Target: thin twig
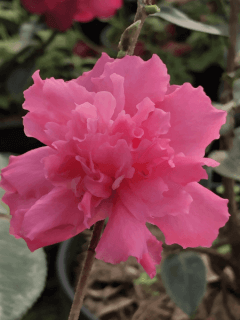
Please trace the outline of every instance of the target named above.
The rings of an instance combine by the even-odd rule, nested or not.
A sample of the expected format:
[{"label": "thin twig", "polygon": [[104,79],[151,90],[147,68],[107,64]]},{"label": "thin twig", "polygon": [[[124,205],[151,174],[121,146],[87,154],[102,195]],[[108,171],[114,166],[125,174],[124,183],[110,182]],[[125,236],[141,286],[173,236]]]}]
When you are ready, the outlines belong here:
[{"label": "thin twig", "polygon": [[[224,198],[229,199],[228,206],[230,217],[224,228],[226,231],[228,239],[232,249],[232,260],[236,266],[234,269],[238,291],[239,294],[240,292],[240,235],[239,224],[237,214],[237,206],[233,186],[234,188],[234,180],[226,177],[222,177],[222,182],[225,190],[224,194]],[[230,6],[229,29],[229,44],[227,58],[227,68],[226,72],[230,73],[235,71],[235,61],[237,38],[238,19],[239,7],[239,2],[235,0],[230,0]],[[234,134],[232,130],[228,135],[220,137],[220,150],[230,150],[232,147]],[[233,99],[233,92],[231,84],[225,80],[223,94],[221,98],[221,103],[223,104],[227,103]]]},{"label": "thin twig", "polygon": [[100,220],[102,221],[99,221],[95,224],[92,236],[85,261],[84,262],[83,268],[80,274],[77,285],[73,301],[68,319],[69,320],[78,320],[79,316],[82,306],[87,287],[87,281],[91,271],[95,256],[95,250],[100,239],[101,233],[103,229],[104,224],[104,220]]},{"label": "thin twig", "polygon": [[[148,15],[144,9],[145,4],[146,5],[150,5],[152,4],[152,0],[138,0],[138,6],[136,14],[134,19],[134,23],[125,30],[121,37],[118,47],[121,52],[124,52],[123,56],[126,55],[133,55],[136,44],[141,30],[146,19]],[[117,56],[120,57],[120,55]]]}]

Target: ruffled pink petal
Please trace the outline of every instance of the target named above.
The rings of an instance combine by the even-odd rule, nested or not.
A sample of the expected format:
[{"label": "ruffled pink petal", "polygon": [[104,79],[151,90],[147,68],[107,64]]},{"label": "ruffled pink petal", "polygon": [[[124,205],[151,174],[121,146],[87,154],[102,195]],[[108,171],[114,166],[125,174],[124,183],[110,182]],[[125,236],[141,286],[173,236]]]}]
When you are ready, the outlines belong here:
[{"label": "ruffled pink petal", "polygon": [[152,279],[156,274],[156,265],[160,263],[161,259],[162,243],[157,240],[146,227],[144,223],[138,221],[135,217],[131,215],[121,201],[117,201],[109,220],[98,245],[96,249],[96,258],[103,260],[106,262],[114,264],[127,260],[129,256],[133,256],[137,258],[138,262],[142,264],[143,267]]},{"label": "ruffled pink petal", "polygon": [[[72,111],[72,119],[67,123],[68,131],[65,136],[68,141],[74,137],[76,137],[80,139],[84,139],[85,138],[85,134],[89,133],[93,133],[93,134],[97,132],[97,111],[96,107],[88,102],[76,106],[75,110]],[[96,121],[92,123],[96,124],[94,126],[90,125],[89,126],[90,120]]]},{"label": "ruffled pink petal", "polygon": [[[75,197],[74,193],[70,190],[60,187],[56,187],[47,194],[35,202],[35,204],[25,213],[20,230],[13,230],[21,235],[27,243],[30,250],[33,251],[39,248],[44,242],[44,246],[63,241],[83,231],[85,227],[83,223],[84,215],[78,208],[79,199]],[[66,214],[67,211],[70,214]]]},{"label": "ruffled pink petal", "polygon": [[[47,129],[44,130],[49,139],[50,142],[51,140],[51,145],[54,141],[59,140],[65,140],[65,137],[67,133],[67,127],[54,122],[48,122],[45,124],[45,128]],[[31,113],[27,113],[30,115],[31,115]]]},{"label": "ruffled pink petal", "polygon": [[119,112],[120,112],[124,109],[125,105],[124,83],[124,77],[115,73],[111,73],[104,76],[102,75],[98,77],[92,78],[92,84],[95,86],[91,89],[97,92],[100,91],[106,91],[111,93],[114,97],[116,101],[116,107],[112,119],[115,120]]},{"label": "ruffled pink petal", "polygon": [[[66,82],[60,79],[49,78],[51,79],[42,80],[39,75],[39,69],[33,75],[34,84],[24,92],[25,101],[22,107],[30,111],[27,115],[23,117],[24,131],[27,136],[36,138],[43,143],[49,145],[53,142],[53,137],[48,133],[50,133],[45,126],[49,122],[53,122],[58,124],[62,127],[64,131],[68,121],[71,120],[71,111],[75,109],[76,104],[81,104],[87,102],[92,103],[94,98],[94,94],[88,92],[85,88],[80,86],[73,80]],[[55,137],[57,133],[59,133],[58,140],[62,138],[62,133],[55,129]]]},{"label": "ruffled pink petal", "polygon": [[9,206],[10,212],[12,217],[11,217],[9,233],[15,236],[16,239],[21,238],[22,238],[21,231],[20,233],[22,222],[23,220],[26,212],[33,206],[37,199],[33,198],[26,198],[20,197],[18,193],[8,193],[8,192],[4,194],[4,200],[3,202],[7,204]]},{"label": "ruffled pink petal", "polygon": [[202,167],[203,165],[207,165],[215,167],[219,165],[217,162],[211,159],[201,158],[192,156],[194,157],[187,156],[187,157],[180,153],[176,156],[175,156],[173,161],[175,165],[175,167],[173,168],[169,168],[165,171],[165,175],[172,181],[181,185],[184,186],[191,182],[197,182],[201,180],[202,179],[208,179],[208,176],[206,172]]},{"label": "ruffled pink petal", "polygon": [[112,94],[108,92],[98,92],[95,96],[94,101],[94,105],[97,111],[98,117],[98,132],[100,132],[104,133],[110,126],[110,121],[115,109],[116,105],[116,101]]},{"label": "ruffled pink petal", "polygon": [[121,139],[113,146],[112,146],[107,142],[103,144],[98,147],[96,144],[96,149],[92,151],[92,157],[93,161],[98,167],[101,172],[111,177],[115,177],[115,179],[123,175],[127,178],[132,178],[135,170],[132,166],[132,160],[131,153],[127,144],[125,140]]},{"label": "ruffled pink petal", "polygon": [[[43,147],[36,149],[34,149],[22,155],[16,156],[10,156],[9,161],[9,165],[1,170],[2,179],[0,183],[1,187],[9,191],[18,194],[18,196],[26,199],[31,198],[39,199],[42,196],[48,193],[53,187],[51,183],[47,181],[44,175],[43,166],[41,159],[54,153],[54,151],[49,147]],[[2,199],[4,203],[6,198],[7,200],[8,194],[6,192]]]},{"label": "ruffled pink petal", "polygon": [[92,70],[85,72],[80,76],[77,79],[71,80],[74,81],[79,85],[84,87],[90,92],[97,92],[99,91],[95,90],[95,86],[92,80],[101,76],[104,70],[106,64],[110,62],[112,63],[114,60],[114,59],[109,57],[104,51],[101,56],[97,61]]},{"label": "ruffled pink petal", "polygon": [[116,59],[111,63],[106,63],[102,76],[97,80],[98,90],[99,92],[101,89],[101,81],[104,86],[105,78],[114,73],[124,77],[125,108],[125,112],[133,116],[137,111],[136,105],[142,101],[145,97],[150,97],[152,102],[162,101],[166,92],[170,77],[167,73],[166,65],[162,62],[158,56],[154,54],[148,61],[143,61],[140,57],[127,55],[121,59]]},{"label": "ruffled pink petal", "polygon": [[137,124],[135,125],[139,126],[141,125],[143,121],[147,120],[149,116],[149,112],[150,113],[155,110],[154,103],[148,98],[150,97],[145,97],[140,103],[136,105],[137,112],[135,114],[132,118],[132,120]]},{"label": "ruffled pink petal", "polygon": [[133,181],[128,180],[124,180],[121,184],[117,192],[119,199],[127,209],[134,217],[140,221],[146,220],[148,216],[154,215],[154,211],[161,215],[161,210],[160,212],[161,204],[161,200],[163,197],[163,192],[168,190],[167,186],[161,178],[162,177],[154,177],[151,179],[145,179],[140,177],[136,177]]},{"label": "ruffled pink petal", "polygon": [[174,166],[174,164],[171,165],[169,162],[171,158],[173,158],[174,154],[174,150],[169,146],[169,140],[167,139],[155,138],[151,141],[146,139],[142,139],[139,144],[135,141],[138,139],[133,139],[132,149],[132,153],[134,168],[138,171],[141,176],[148,177],[152,174],[152,169],[162,163],[167,161],[167,166]]},{"label": "ruffled pink petal", "polygon": [[167,95],[168,95],[175,91],[177,89],[181,87],[180,85],[171,85],[169,84],[167,88],[166,96]]},{"label": "ruffled pink petal", "polygon": [[147,179],[141,178],[131,181],[123,181],[117,192],[119,198],[124,205],[134,217],[140,221],[145,221],[150,217],[162,217],[169,214],[173,215],[184,214],[188,214],[190,205],[193,200],[191,196],[183,187],[169,181],[164,181],[159,174],[155,174],[153,173],[151,177]]},{"label": "ruffled pink petal", "polygon": [[116,104],[116,105],[113,116],[112,115],[112,120],[115,120],[117,116],[124,108],[125,103],[124,86],[124,79],[123,77],[119,75],[114,73],[109,76],[111,82],[109,86],[109,93],[110,91],[115,98]]},{"label": "ruffled pink petal", "polygon": [[[115,99],[115,108],[114,113],[111,118],[114,120],[116,119],[118,114],[122,111],[125,105],[124,83],[124,77],[121,76],[115,73],[108,75],[102,76],[91,78],[91,83],[86,82],[88,83],[85,84],[85,72],[83,75],[83,79],[79,78],[76,80],[82,85],[86,85],[89,91],[101,92],[102,91],[111,93],[112,95]],[[102,56],[99,60],[104,58],[104,57],[103,53]]]},{"label": "ruffled pink petal", "polygon": [[166,134],[171,126],[170,121],[171,116],[169,112],[164,112],[163,110],[154,108],[155,109],[149,117],[143,122],[141,127],[143,128],[144,132],[144,137],[148,139],[152,139],[155,137],[159,137],[159,135],[161,135]]},{"label": "ruffled pink petal", "polygon": [[130,116],[130,115],[125,113],[125,110],[122,110],[118,115],[116,119],[112,125],[110,132],[111,135],[115,135],[117,133],[121,133],[121,139],[124,139],[127,143],[129,146],[131,143],[131,142],[135,135],[136,124]]},{"label": "ruffled pink petal", "polygon": [[174,149],[176,154],[182,152],[187,156],[193,156],[204,157],[206,148],[212,140],[220,138],[219,131],[224,122],[225,124],[227,112],[220,110],[218,110],[211,105],[211,100],[204,92],[202,87],[195,88],[194,89],[190,83],[184,83],[184,84],[168,95],[166,95],[164,101],[157,103],[158,107],[166,112],[170,112],[171,116],[171,127],[165,137],[171,139],[170,146]]},{"label": "ruffled pink petal", "polygon": [[225,225],[229,218],[228,207],[227,208],[228,199],[223,199],[218,196],[206,188],[195,182],[188,184],[185,188],[186,192],[191,196],[193,200],[190,205],[189,214],[180,214],[173,216],[170,214],[160,217],[150,218],[147,222],[157,225],[164,234],[165,238],[166,244],[170,245],[176,243],[180,245],[184,248],[189,247],[198,247],[196,246],[210,247],[218,235],[219,229]]},{"label": "ruffled pink petal", "polygon": [[84,218],[83,223],[85,227],[85,228],[89,228],[88,221],[91,217],[91,204],[92,194],[89,192],[85,192],[81,201],[78,205],[78,209],[83,212],[83,216]]},{"label": "ruffled pink petal", "polygon": [[85,174],[80,163],[75,159],[75,155],[65,154],[58,154],[56,153],[42,159],[41,161],[44,165],[44,171],[46,179],[48,179],[55,186],[66,186],[71,185],[71,181],[76,178],[79,177],[79,179],[83,178]]},{"label": "ruffled pink petal", "polygon": [[100,178],[97,180],[91,177],[86,175],[83,180],[84,184],[84,185],[91,194],[97,197],[104,198],[106,199],[107,198],[111,196],[112,191],[111,187],[113,182],[112,178],[100,172],[99,173]]},{"label": "ruffled pink petal", "polygon": [[113,200],[113,196],[111,196],[111,197],[107,199],[101,200],[100,204],[96,204],[98,205],[96,207],[92,206],[91,213],[91,217],[87,222],[89,226],[91,226],[97,222],[97,221],[104,220],[112,214]]}]

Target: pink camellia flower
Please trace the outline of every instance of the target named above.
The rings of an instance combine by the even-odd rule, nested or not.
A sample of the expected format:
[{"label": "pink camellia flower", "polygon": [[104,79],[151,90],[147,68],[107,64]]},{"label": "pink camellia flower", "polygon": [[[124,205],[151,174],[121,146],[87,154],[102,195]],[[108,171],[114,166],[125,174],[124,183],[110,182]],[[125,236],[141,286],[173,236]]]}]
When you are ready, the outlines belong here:
[{"label": "pink camellia flower", "polygon": [[117,10],[123,5],[123,0],[58,0],[21,0],[22,4],[29,12],[39,14],[44,14],[46,20],[46,24],[51,28],[60,30],[61,31],[65,31],[71,27],[73,20],[76,20],[80,22],[88,22],[92,20],[97,17],[102,18],[107,18],[113,16]]},{"label": "pink camellia flower", "polygon": [[229,217],[227,205],[228,200],[221,198],[198,183],[199,179],[208,179],[203,165],[214,166],[220,165],[215,161],[204,157],[206,148],[213,139],[219,138],[219,130],[226,120],[226,112],[215,109],[201,87],[195,88],[189,83],[181,85],[170,85],[166,67],[156,54],[146,62],[136,56],[126,56],[121,59],[110,58],[104,52],[92,70],[73,80],[65,82],[53,78],[42,80],[37,70],[33,75],[34,84],[24,92],[25,100],[23,107],[29,111],[23,120],[26,135],[37,139],[48,146],[32,150],[20,156],[10,156],[9,165],[2,170],[1,187],[7,191],[2,199],[10,208],[11,216],[10,233],[17,238],[23,238],[31,251],[71,238],[98,221],[110,217],[96,250],[96,258],[115,264],[125,260],[134,255],[152,279],[156,273],[156,266],[161,260],[162,244],[150,232],[146,226],[146,222],[157,225],[165,235],[166,244],[179,243],[183,248],[200,246],[209,247],[217,236],[219,228],[225,225]]}]

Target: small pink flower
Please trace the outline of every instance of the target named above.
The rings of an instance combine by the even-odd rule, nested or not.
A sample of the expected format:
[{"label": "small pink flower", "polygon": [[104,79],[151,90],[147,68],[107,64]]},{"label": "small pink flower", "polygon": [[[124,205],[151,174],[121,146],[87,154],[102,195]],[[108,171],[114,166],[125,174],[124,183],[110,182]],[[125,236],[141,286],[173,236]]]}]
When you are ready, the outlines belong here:
[{"label": "small pink flower", "polygon": [[46,24],[51,28],[60,30],[61,31],[65,31],[71,27],[73,20],[76,20],[80,22],[88,22],[92,20],[97,17],[100,18],[107,18],[113,16],[117,10],[123,5],[123,0],[58,0],[21,0],[22,4],[29,12],[39,14],[44,14],[46,20]]},{"label": "small pink flower", "polygon": [[209,247],[229,218],[227,199],[223,199],[199,184],[199,180],[208,178],[202,165],[217,166],[218,162],[204,157],[206,148],[212,140],[219,138],[219,130],[226,120],[226,112],[215,109],[201,87],[195,88],[189,83],[178,85],[170,85],[166,67],[156,54],[146,62],[136,56],[126,56],[121,59],[112,59],[104,52],[92,70],[73,80],[65,82],[53,78],[42,80],[37,70],[33,75],[34,84],[24,92],[25,100],[23,107],[30,111],[23,119],[26,135],[37,139],[48,146],[32,150],[20,156],[11,156],[9,165],[2,170],[1,187],[6,190],[3,200],[10,208],[11,216],[10,234],[18,238],[23,238],[31,251],[71,238],[98,221],[110,217],[96,250],[97,258],[113,264],[128,260],[128,256],[135,256],[152,279],[156,273],[155,266],[161,262],[162,244],[151,234],[146,226],[146,222],[154,224],[162,230],[167,244],[179,243],[183,248],[201,246]]}]

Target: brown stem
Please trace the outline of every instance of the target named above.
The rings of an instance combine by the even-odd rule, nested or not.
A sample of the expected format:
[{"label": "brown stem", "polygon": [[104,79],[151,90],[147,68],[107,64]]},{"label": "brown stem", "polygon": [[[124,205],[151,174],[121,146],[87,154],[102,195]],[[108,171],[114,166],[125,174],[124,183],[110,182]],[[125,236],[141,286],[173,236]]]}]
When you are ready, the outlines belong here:
[{"label": "brown stem", "polygon": [[122,35],[119,44],[118,49],[124,51],[126,55],[133,55],[136,44],[141,30],[145,20],[148,16],[144,9],[144,5],[150,5],[152,4],[152,0],[138,0],[138,6],[136,14],[134,19],[134,23],[138,22],[136,21],[140,21],[140,23],[137,27],[132,33],[130,29],[132,27],[131,26],[126,29]]},{"label": "brown stem", "polygon": [[[235,59],[236,53],[237,37],[238,19],[239,5],[238,1],[234,0],[230,0],[230,7],[229,28],[229,35],[227,59],[227,68],[226,72],[229,73],[235,71]],[[232,100],[233,98],[232,88],[229,82],[225,81],[224,80],[224,85],[223,94],[221,99],[221,103],[225,104]]]},{"label": "brown stem", "polygon": [[95,255],[95,249],[100,239],[101,234],[104,224],[104,220],[101,220],[96,223],[94,227],[92,237],[90,243],[85,261],[81,272],[79,277],[73,301],[68,319],[69,320],[78,320],[79,318],[80,311],[82,307],[84,297],[86,292],[87,286],[87,281],[94,261]]},{"label": "brown stem", "polygon": [[[240,244],[239,240],[240,238],[240,232],[238,219],[237,214],[237,205],[235,199],[234,188],[234,180],[226,177],[222,177],[222,181],[225,190],[224,194],[224,198],[229,199],[228,207],[230,215],[230,217],[224,228],[226,231],[229,242],[232,248],[232,260],[236,266],[234,269],[238,291],[240,293]],[[238,22],[239,2],[235,0],[230,0],[230,6],[229,29],[229,44],[227,58],[227,68],[226,72],[230,73],[235,71],[235,56],[236,50],[237,32]],[[228,135],[220,137],[220,150],[229,150],[232,148],[234,135],[233,131]],[[221,98],[221,103],[223,104],[227,103],[233,99],[233,95],[232,88],[231,84],[225,80],[223,94]]]}]

